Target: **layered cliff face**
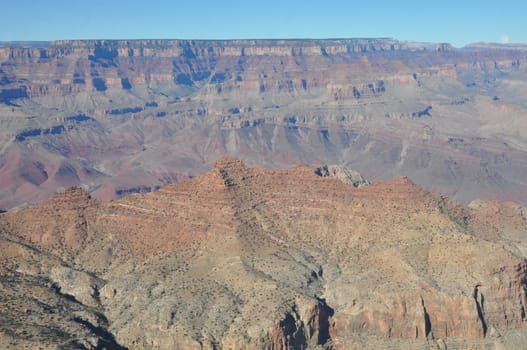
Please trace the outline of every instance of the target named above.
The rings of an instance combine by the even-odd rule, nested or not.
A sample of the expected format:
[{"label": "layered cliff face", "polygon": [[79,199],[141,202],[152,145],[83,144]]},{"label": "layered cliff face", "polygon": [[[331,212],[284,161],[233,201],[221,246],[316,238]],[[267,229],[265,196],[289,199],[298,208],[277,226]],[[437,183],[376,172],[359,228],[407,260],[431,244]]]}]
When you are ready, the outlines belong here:
[{"label": "layered cliff face", "polygon": [[246,160],[251,164],[278,167],[314,162],[351,165],[370,179],[386,179],[403,175],[424,186],[467,202],[477,198],[513,200],[525,204],[527,188],[524,182],[527,137],[525,133],[526,51],[521,48],[478,46],[457,50],[446,44],[403,43],[390,39],[345,39],[339,40],[250,40],[228,41],[142,40],[132,41],[69,41],[0,47],[0,207],[8,208],[45,199],[59,189],[78,184],[99,198],[111,198],[130,193],[151,191],[165,184],[196,176],[208,170],[219,155],[230,154]]},{"label": "layered cliff face", "polygon": [[134,195],[108,202],[96,200],[80,189],[70,189],[37,206],[0,214],[1,298],[4,322],[0,323],[0,343],[5,348],[66,346],[70,348],[187,349],[299,349],[310,348],[359,349],[369,348],[454,349],[520,348],[527,339],[525,309],[527,301],[527,275],[525,241],[527,225],[524,207],[506,203],[479,202],[467,207],[442,196],[422,190],[406,178],[355,186],[320,171],[334,167],[300,166],[285,170],[251,169],[236,159],[222,158],[210,173],[146,194]]}]

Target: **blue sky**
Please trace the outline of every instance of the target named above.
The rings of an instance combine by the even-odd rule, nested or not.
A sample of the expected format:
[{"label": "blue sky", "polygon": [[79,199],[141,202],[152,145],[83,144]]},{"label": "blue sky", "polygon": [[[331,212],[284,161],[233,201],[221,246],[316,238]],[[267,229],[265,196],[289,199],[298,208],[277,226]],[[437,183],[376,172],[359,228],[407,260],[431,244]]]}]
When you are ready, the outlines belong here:
[{"label": "blue sky", "polygon": [[18,40],[101,39],[173,38],[184,39],[284,38],[391,37],[402,40],[449,42],[457,46],[479,41],[494,42],[527,42],[527,0],[510,1],[464,0],[422,1],[372,0],[288,0],[245,1],[235,0],[226,1],[216,0],[151,0],[147,1],[131,0],[0,0],[0,41]]}]

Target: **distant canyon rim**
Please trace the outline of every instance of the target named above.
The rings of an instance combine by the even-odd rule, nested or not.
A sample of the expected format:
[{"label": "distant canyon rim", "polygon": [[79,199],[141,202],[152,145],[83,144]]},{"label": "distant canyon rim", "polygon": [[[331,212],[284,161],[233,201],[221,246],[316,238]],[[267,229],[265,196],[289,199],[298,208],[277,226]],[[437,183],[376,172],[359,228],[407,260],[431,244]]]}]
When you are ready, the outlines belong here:
[{"label": "distant canyon rim", "polygon": [[199,41],[195,40],[102,40],[13,43],[1,43],[0,51],[0,208],[7,209],[40,201],[71,186],[80,186],[99,198],[115,198],[126,194],[152,191],[165,184],[196,176],[211,169],[213,162],[223,155],[235,156],[251,165],[278,168],[299,164],[339,164],[355,169],[371,181],[386,180],[403,175],[427,189],[445,194],[466,203],[478,198],[508,200],[527,204],[527,63],[527,45],[476,44],[457,49],[447,44],[413,43],[381,38],[377,39]]}]

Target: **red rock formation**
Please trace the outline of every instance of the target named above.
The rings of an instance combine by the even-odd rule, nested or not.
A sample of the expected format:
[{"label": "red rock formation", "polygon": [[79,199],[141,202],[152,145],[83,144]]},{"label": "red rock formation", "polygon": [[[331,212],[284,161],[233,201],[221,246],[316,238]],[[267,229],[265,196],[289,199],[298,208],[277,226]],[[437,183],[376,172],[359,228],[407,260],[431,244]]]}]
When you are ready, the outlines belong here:
[{"label": "red rock formation", "polygon": [[[497,344],[515,348],[524,340],[527,272],[523,250],[526,228],[521,207],[508,212],[509,204],[493,203],[496,213],[490,217],[482,214],[491,206],[473,204],[471,208],[423,190],[406,178],[356,187],[321,172],[319,167],[300,166],[283,170],[264,170],[246,167],[239,159],[223,158],[216,162],[214,170],[197,178],[171,185],[152,193],[133,195],[107,202],[92,199],[82,190],[70,189],[40,205],[1,214],[0,223],[3,277],[15,272],[38,281],[55,281],[44,292],[59,298],[57,306],[68,294],[85,307],[95,311],[105,315],[107,321],[88,321],[109,332],[104,341],[114,341],[129,348],[268,348],[284,349],[321,346],[328,348],[419,348],[428,345],[461,348],[483,348]],[[28,307],[42,323],[48,316],[30,301],[18,299],[16,306],[9,307],[9,317],[29,318],[17,308]],[[27,326],[36,341],[54,344],[32,326]],[[13,292],[15,284],[5,284],[3,296]],[[19,344],[29,342],[20,335],[13,338]],[[513,241],[507,232],[524,233]]]}]

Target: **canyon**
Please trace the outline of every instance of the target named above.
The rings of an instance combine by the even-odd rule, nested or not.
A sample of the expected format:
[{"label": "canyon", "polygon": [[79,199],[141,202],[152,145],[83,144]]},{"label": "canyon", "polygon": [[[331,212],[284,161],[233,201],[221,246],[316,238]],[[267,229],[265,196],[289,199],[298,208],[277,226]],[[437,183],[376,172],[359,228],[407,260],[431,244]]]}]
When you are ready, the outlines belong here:
[{"label": "canyon", "polygon": [[80,188],[71,188],[37,205],[0,213],[1,304],[0,343],[4,349],[40,348],[45,349],[279,349],[500,349],[521,348],[527,339],[525,309],[527,301],[527,277],[526,208],[510,202],[476,201],[467,206],[441,195],[425,191],[404,176],[385,182],[368,182],[357,173],[338,166],[298,166],[281,170],[252,168],[237,159],[223,157],[216,161],[212,170],[193,179],[171,184],[151,193],[128,195],[112,201],[97,200]]},{"label": "canyon", "polygon": [[284,168],[298,164],[339,164],[356,170],[372,181],[405,176],[428,190],[439,192],[466,203],[478,198],[504,200],[527,204],[527,185],[525,181],[527,153],[526,70],[527,46],[476,44],[456,49],[448,44],[413,43],[381,38],[376,39],[199,41],[195,40],[106,40],[0,43],[0,208],[5,210],[42,201],[70,186],[79,186],[100,199],[116,198],[125,194],[153,191],[167,184],[194,177],[211,169],[213,162],[222,155],[234,156],[253,166]]},{"label": "canyon", "polygon": [[527,45],[475,43],[459,49],[445,43],[402,42],[391,38],[357,39],[222,40],[66,40],[50,42],[0,42],[0,348],[9,349],[505,349],[521,348],[527,341],[527,181]]}]

